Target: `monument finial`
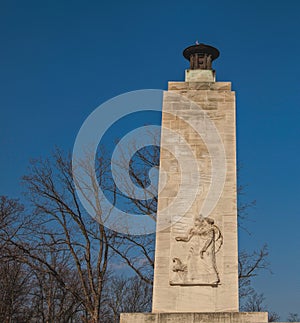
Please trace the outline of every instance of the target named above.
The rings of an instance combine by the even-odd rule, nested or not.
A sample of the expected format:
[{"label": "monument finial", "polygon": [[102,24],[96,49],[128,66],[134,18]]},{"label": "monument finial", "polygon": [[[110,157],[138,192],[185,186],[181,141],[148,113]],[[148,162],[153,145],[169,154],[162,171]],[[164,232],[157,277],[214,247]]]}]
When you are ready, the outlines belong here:
[{"label": "monument finial", "polygon": [[199,41],[197,40],[195,45],[190,46],[188,47],[183,51],[183,55],[186,59],[190,61],[190,69],[196,69],[211,70],[212,68],[212,61],[219,57],[219,51],[217,48],[197,42]]}]

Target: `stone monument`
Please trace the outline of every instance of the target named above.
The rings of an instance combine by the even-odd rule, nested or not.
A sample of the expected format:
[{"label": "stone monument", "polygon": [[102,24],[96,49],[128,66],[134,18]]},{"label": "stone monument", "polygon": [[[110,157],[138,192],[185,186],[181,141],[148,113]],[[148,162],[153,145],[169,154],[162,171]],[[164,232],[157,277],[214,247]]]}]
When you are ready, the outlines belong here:
[{"label": "stone monument", "polygon": [[[231,91],[231,82],[216,82],[215,72],[212,68],[212,63],[219,55],[219,51],[214,47],[202,44],[197,44],[184,49],[183,56],[190,61],[190,68],[185,73],[185,82],[170,82],[163,98],[160,168],[157,223],[152,313],[141,313],[121,314],[121,323],[164,322],[210,323],[219,322],[246,323],[255,322],[260,323],[269,321],[267,313],[239,313],[238,284],[237,204],[235,92]],[[174,202],[172,211],[166,207]],[[184,169],[179,165],[178,156],[180,157]],[[169,151],[177,151],[177,158]],[[166,129],[170,129],[178,135],[173,135]],[[188,144],[190,152],[185,149]]]}]

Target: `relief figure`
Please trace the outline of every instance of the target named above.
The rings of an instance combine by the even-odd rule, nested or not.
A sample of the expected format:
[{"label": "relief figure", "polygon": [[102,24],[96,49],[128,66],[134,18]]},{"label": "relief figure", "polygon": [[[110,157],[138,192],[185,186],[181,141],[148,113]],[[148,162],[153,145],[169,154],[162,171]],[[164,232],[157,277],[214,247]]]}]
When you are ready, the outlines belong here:
[{"label": "relief figure", "polygon": [[[223,243],[223,237],[219,228],[214,224],[214,220],[210,218],[205,218],[200,215],[195,218],[193,227],[189,231],[186,236],[176,237],[176,241],[188,243],[187,247],[189,248],[185,264],[180,260],[181,263],[185,266],[183,271],[176,270],[179,275],[170,283],[173,284],[204,285],[216,285],[220,283],[220,278],[216,262],[216,254],[220,249]],[[177,265],[179,258],[174,258],[173,261]],[[173,265],[173,272],[176,272],[175,268]],[[174,259],[178,259],[176,262]]]}]

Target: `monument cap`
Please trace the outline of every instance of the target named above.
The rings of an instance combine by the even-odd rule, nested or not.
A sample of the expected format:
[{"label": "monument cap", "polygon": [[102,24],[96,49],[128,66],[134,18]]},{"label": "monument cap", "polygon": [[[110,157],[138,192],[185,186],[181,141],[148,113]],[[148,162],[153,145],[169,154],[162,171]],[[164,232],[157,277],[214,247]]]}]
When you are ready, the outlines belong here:
[{"label": "monument cap", "polygon": [[186,59],[190,61],[190,69],[206,69],[211,70],[212,68],[212,61],[219,57],[220,53],[218,49],[214,47],[201,43],[199,44],[193,45],[188,47],[183,51],[183,55]]}]

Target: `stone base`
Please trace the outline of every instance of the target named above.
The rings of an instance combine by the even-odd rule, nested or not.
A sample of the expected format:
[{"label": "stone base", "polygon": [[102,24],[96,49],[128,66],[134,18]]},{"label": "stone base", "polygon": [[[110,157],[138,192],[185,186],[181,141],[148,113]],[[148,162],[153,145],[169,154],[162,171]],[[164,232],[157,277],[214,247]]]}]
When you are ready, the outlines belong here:
[{"label": "stone base", "polygon": [[213,313],[122,313],[120,317],[120,323],[263,323],[268,322],[268,312],[219,312],[221,313],[215,312]]}]

